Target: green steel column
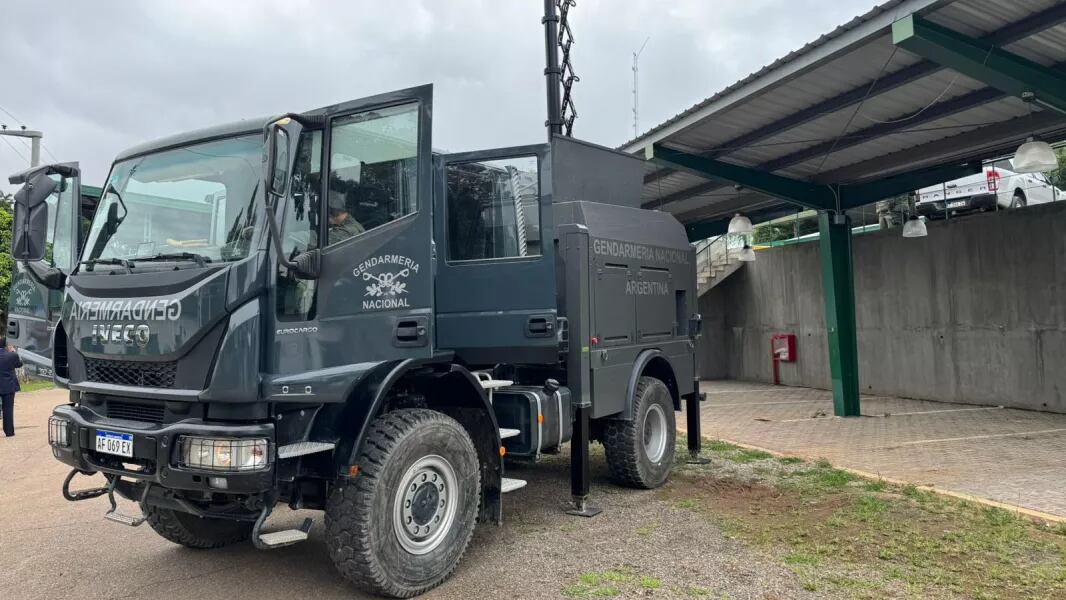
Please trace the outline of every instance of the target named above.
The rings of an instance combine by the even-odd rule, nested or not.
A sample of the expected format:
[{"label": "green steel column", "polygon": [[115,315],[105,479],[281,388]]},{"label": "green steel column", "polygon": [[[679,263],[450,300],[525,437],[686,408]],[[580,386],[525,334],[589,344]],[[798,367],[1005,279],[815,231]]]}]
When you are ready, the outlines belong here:
[{"label": "green steel column", "polygon": [[821,211],[819,215],[820,247],[830,366],[834,404],[834,415],[839,416],[860,416],[859,381],[856,330],[856,319],[850,221],[845,214],[836,215],[829,211]]}]

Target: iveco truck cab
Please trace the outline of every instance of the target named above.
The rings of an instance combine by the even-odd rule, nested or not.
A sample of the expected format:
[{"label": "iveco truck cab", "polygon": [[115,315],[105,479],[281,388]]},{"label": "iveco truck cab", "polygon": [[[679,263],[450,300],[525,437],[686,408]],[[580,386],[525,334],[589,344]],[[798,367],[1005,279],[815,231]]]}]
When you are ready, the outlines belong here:
[{"label": "iveco truck cab", "polygon": [[600,510],[588,503],[588,448],[592,439],[603,443],[613,479],[623,485],[652,489],[665,482],[675,458],[675,412],[687,406],[690,453],[697,455],[699,436],[694,340],[699,333],[694,254],[681,225],[668,213],[640,209],[642,159],[566,137],[553,135],[548,143],[457,154],[431,152],[432,86],[422,86],[304,112],[232,123],[140,145],[116,156],[85,238],[68,237],[81,256],[62,264],[45,261],[58,220],[47,199],[58,189],[77,188],[77,171],[57,167],[27,174],[17,196],[13,254],[39,282],[62,296],[62,308],[51,338],[55,382],[70,391],[69,402],[55,408],[47,426],[52,453],[72,468],[61,489],[69,501],[107,496],[106,518],[126,526],[146,523],[168,541],[208,549],[247,539],[264,551],[305,541],[312,522],[279,531],[269,516],[284,507],[325,511],[325,542],[336,568],[350,581],[378,594],[407,598],[436,586],[456,568],[477,523],[500,523],[504,496],[526,484],[504,473],[510,461],[534,462],[570,443],[573,514],[591,516]]}]

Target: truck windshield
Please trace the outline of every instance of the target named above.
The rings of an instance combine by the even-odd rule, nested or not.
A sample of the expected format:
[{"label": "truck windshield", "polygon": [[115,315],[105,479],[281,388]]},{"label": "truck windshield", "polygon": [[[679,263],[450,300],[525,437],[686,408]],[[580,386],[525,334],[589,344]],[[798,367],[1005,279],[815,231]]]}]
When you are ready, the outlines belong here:
[{"label": "truck windshield", "polygon": [[198,260],[221,261],[234,260],[247,256],[251,247],[256,225],[256,205],[261,177],[262,137],[258,134],[203,143],[141,156],[116,163],[107,182],[89,232],[83,259],[92,263],[179,256],[195,256]]}]

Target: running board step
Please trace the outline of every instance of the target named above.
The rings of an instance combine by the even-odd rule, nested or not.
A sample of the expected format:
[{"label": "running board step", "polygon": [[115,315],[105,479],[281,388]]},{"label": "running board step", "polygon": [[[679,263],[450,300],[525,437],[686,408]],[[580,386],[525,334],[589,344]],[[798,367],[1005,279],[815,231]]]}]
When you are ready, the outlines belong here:
[{"label": "running board step", "polygon": [[265,546],[272,549],[295,544],[306,540],[310,529],[311,519],[306,519],[304,523],[306,530],[302,527],[298,529],[292,529],[260,534],[259,541]]},{"label": "running board step", "polygon": [[527,485],[527,481],[519,479],[504,477],[501,484],[502,493],[508,493],[522,488]]},{"label": "running board step", "polygon": [[283,530],[266,533],[261,532],[264,522],[272,510],[268,508],[263,510],[252,531],[252,540],[255,547],[262,550],[271,550],[295,544],[307,540],[313,522],[312,518],[305,518],[300,527],[296,529]]},{"label": "running board step", "polygon": [[284,459],[333,450],[337,444],[328,442],[314,442],[306,441],[286,445],[279,447],[277,451],[277,455],[279,459]]},{"label": "running board step", "polygon": [[106,520],[134,527],[141,525],[146,519],[143,515],[135,517],[116,512],[107,512],[104,517]]},{"label": "running board step", "polygon": [[500,438],[505,439],[518,436],[522,433],[519,429],[503,428],[499,429]]}]

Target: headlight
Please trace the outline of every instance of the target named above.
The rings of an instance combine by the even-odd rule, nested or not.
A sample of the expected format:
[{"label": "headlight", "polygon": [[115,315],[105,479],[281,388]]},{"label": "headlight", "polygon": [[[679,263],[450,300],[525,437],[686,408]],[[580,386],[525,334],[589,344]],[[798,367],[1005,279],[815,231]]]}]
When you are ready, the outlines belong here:
[{"label": "headlight", "polygon": [[66,419],[54,416],[50,416],[48,422],[48,441],[50,445],[66,447],[70,446],[70,422]]},{"label": "headlight", "polygon": [[263,438],[249,439],[218,439],[189,436],[180,436],[179,441],[179,465],[190,468],[213,471],[239,472],[260,470],[268,466],[270,461],[268,440]]}]

